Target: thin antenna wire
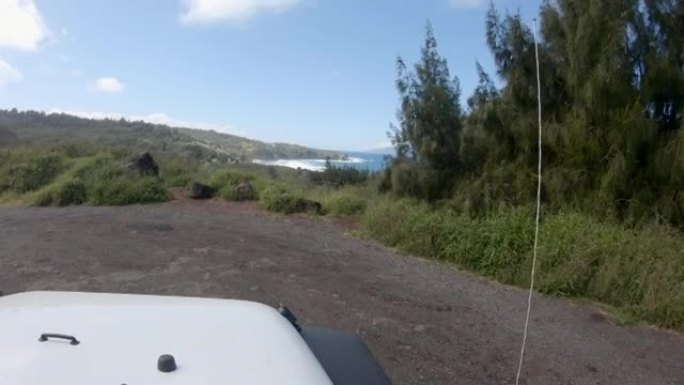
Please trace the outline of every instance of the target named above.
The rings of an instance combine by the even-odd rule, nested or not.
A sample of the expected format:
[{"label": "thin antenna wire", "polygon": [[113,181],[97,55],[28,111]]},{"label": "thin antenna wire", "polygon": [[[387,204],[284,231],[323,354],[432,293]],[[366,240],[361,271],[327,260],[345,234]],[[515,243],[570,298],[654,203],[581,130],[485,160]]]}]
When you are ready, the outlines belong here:
[{"label": "thin antenna wire", "polygon": [[537,30],[536,19],[533,19],[533,26],[534,30],[533,32],[535,48],[536,71],[537,79],[538,116],[538,175],[537,196],[536,209],[535,232],[532,264],[530,278],[530,285],[528,299],[526,318],[524,327],[523,338],[515,384],[519,385],[520,378],[522,370],[527,341],[532,299],[534,287],[539,233],[540,223],[541,201],[542,171],[542,112],[541,93],[540,70],[537,35]]}]

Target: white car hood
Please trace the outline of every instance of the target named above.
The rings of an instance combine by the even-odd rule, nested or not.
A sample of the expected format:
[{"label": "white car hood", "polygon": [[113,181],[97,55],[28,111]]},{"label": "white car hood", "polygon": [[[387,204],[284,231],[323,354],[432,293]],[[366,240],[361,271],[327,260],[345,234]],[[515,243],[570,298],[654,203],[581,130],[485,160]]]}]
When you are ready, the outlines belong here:
[{"label": "white car hood", "polygon": [[[31,292],[0,297],[0,385],[48,385],[57,384],[80,385],[152,385],[156,384],[219,385],[331,385],[329,378],[306,344],[289,322],[274,309],[260,304],[244,301],[134,295],[55,292]],[[169,373],[157,371],[157,358],[163,354],[172,354],[176,360],[177,370]],[[39,338],[42,333],[57,333],[75,336],[81,343],[73,346],[68,341],[53,339],[40,343]]]}]

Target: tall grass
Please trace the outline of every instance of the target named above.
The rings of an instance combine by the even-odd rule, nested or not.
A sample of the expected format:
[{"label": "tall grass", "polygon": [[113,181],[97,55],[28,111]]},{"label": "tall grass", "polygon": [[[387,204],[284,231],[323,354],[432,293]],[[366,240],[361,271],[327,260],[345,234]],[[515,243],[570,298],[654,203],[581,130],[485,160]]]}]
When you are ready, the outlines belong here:
[{"label": "tall grass", "polygon": [[168,200],[169,196],[162,178],[148,176],[144,177],[129,172],[123,168],[122,164],[129,154],[119,151],[82,151],[76,146],[58,146],[47,150],[37,149],[20,149],[2,152],[3,163],[0,167],[0,195],[13,197],[34,205],[43,206],[53,205],[62,206],[81,204],[106,205],[119,205],[162,202]]},{"label": "tall grass", "polygon": [[[613,306],[633,316],[666,327],[684,329],[684,240],[679,232],[663,226],[652,226],[637,231],[626,228],[616,222],[602,221],[578,213],[559,213],[546,216],[541,229],[537,290],[560,296],[590,298]],[[452,262],[464,268],[509,284],[528,286],[533,240],[532,208],[513,209],[496,216],[477,218],[447,210],[435,210],[426,204],[408,200],[383,199],[370,205],[362,219],[362,232],[388,245],[410,253]]]},{"label": "tall grass", "polygon": [[[209,185],[215,189],[220,197],[229,201],[248,200],[255,200],[259,198],[259,190],[263,187],[264,183],[255,174],[237,170],[221,170],[216,172],[211,176]],[[236,189],[243,182],[249,183],[253,190],[248,194],[241,193]]]},{"label": "tall grass", "polygon": [[282,184],[268,184],[261,194],[260,198],[261,206],[270,211],[286,214],[290,214],[305,211],[305,200],[303,192],[292,188]]},{"label": "tall grass", "polygon": [[87,188],[84,182],[80,179],[70,177],[66,177],[59,181],[52,184],[38,192],[33,200],[33,204],[40,206],[65,206],[82,204],[87,202]]},{"label": "tall grass", "polygon": [[326,186],[318,186],[307,189],[307,196],[312,199],[321,203],[323,213],[331,215],[342,216],[360,215],[364,213],[368,203],[376,194],[370,186],[346,186],[341,188],[337,188]]},{"label": "tall grass", "polygon": [[2,162],[0,165],[0,193],[7,191],[22,194],[36,190],[52,182],[66,167],[67,159],[65,156],[59,153],[44,153],[26,150],[17,150],[19,151],[4,152],[1,157]]}]

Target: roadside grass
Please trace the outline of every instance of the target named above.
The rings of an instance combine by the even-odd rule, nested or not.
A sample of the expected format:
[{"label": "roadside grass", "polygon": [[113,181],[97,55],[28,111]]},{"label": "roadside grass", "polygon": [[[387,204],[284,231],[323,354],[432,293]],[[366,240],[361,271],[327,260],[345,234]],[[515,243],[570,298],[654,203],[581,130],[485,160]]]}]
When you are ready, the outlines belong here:
[{"label": "roadside grass", "polygon": [[76,205],[86,203],[87,199],[87,188],[85,184],[81,179],[70,177],[64,177],[59,180],[42,189],[36,193],[32,201],[33,204],[39,206],[63,206]]},{"label": "roadside grass", "polygon": [[644,320],[638,317],[637,315],[622,308],[617,307],[595,300],[583,297],[567,298],[578,306],[590,306],[599,309],[599,313],[601,316],[605,316],[606,321],[615,325],[622,326],[630,326],[644,324],[648,324]]},{"label": "roadside grass", "polygon": [[[618,310],[619,318],[628,323],[639,318],[664,327],[684,329],[684,238],[676,230],[663,226],[652,226],[639,229],[630,229],[613,222],[601,221],[582,214],[561,212],[547,215],[542,223],[536,289],[541,292],[557,296],[575,298],[584,297],[607,304]],[[362,234],[405,252],[454,263],[463,268],[506,283],[524,287],[528,286],[533,244],[533,209],[524,207],[510,210],[499,215],[483,218],[473,218],[443,209],[434,209],[424,203],[386,198],[373,202],[362,217]]]},{"label": "roadside grass", "polygon": [[368,202],[364,199],[355,197],[346,192],[333,192],[324,197],[322,202],[323,208],[327,214],[338,215],[345,215],[350,216],[357,215],[361,215],[365,212]]}]

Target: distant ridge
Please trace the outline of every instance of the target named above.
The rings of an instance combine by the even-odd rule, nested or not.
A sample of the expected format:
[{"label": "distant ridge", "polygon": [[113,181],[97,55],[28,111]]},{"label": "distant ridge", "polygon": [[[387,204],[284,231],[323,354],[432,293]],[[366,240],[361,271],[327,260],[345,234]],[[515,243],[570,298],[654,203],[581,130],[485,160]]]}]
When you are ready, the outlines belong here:
[{"label": "distant ridge", "polygon": [[243,162],[255,159],[279,159],[341,157],[341,152],[314,149],[298,145],[282,143],[267,143],[234,135],[221,133],[214,131],[179,127],[120,119],[89,119],[62,113],[48,113],[30,110],[25,111],[0,109],[0,146],[35,145],[49,145],[76,142],[110,146],[131,148],[143,151],[154,151],[175,153],[196,159],[226,162]]}]

